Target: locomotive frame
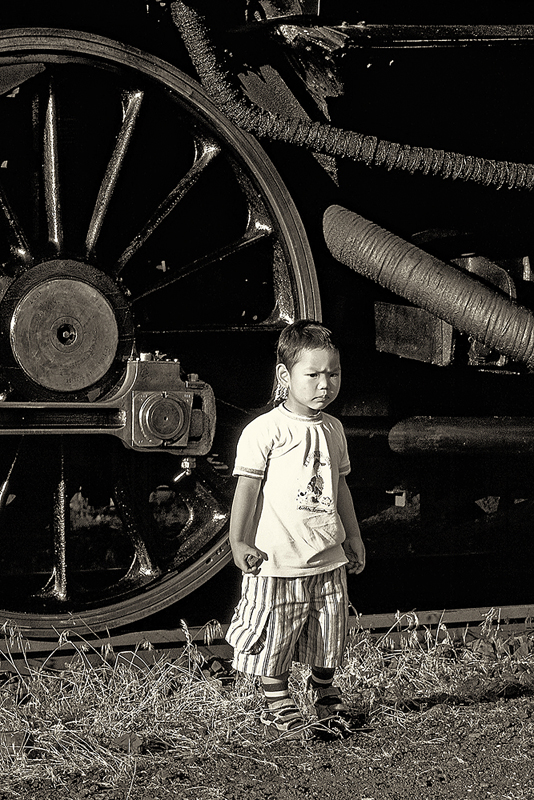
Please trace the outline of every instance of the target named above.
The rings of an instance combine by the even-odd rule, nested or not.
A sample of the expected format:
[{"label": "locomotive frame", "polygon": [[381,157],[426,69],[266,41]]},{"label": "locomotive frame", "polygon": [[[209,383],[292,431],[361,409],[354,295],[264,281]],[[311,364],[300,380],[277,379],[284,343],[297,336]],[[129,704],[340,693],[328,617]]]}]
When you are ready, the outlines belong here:
[{"label": "locomotive frame", "polygon": [[[0,259],[0,436],[1,620],[44,638],[76,625],[98,632],[145,618],[187,597],[220,573],[228,591],[217,607],[229,605],[237,576],[230,566],[226,527],[233,486],[230,467],[239,430],[269,402],[275,340],[283,325],[301,316],[324,320],[341,338],[345,378],[336,412],[345,422],[353,467],[351,483],[370,557],[367,570],[351,588],[360,611],[530,603],[532,417],[530,407],[533,330],[530,220],[534,174],[518,77],[528,66],[534,30],[517,15],[504,25],[398,23],[383,10],[387,21],[343,20],[344,5],[266,1],[225,4],[224,13],[203,2],[143,3],[90,4],[72,11],[26,2],[5,12],[0,33],[0,102],[4,123],[0,137]],[[501,110],[498,118],[490,104],[496,96]]]}]

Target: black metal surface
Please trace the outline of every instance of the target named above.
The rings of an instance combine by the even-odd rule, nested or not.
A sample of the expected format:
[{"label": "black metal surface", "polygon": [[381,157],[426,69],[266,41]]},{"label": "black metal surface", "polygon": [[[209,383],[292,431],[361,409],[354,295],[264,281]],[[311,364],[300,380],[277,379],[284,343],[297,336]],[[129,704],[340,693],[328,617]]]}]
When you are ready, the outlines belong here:
[{"label": "black metal surface", "polygon": [[[120,1],[112,3],[18,3],[4,10],[0,48],[1,131],[0,244],[3,385],[0,520],[2,532],[0,608],[27,627],[50,632],[67,624],[109,626],[131,622],[189,597],[210,578],[214,614],[230,607],[238,580],[233,572],[219,586],[214,577],[230,558],[224,531],[233,485],[229,474],[239,430],[268,403],[274,344],[280,327],[295,316],[322,316],[343,341],[343,385],[336,412],[346,421],[352,462],[351,484],[369,551],[367,572],[353,588],[355,605],[370,614],[396,607],[434,608],[530,602],[529,537],[533,517],[530,434],[532,374],[518,359],[510,334],[489,318],[498,335],[490,349],[471,340],[478,330],[428,325],[420,311],[331,258],[320,231],[324,209],[339,203],[461,271],[485,261],[480,280],[505,293],[507,309],[534,308],[531,268],[534,159],[529,137],[530,113],[523,93],[531,68],[532,24],[515,2],[491,20],[488,10],[453,3],[438,12],[427,4],[382,4],[322,3],[318,19],[302,18],[311,6],[274,4],[264,18],[247,18],[244,2],[191,4],[205,16],[212,96],[206,99],[167,6]],[[112,288],[121,351],[101,376],[93,364],[75,398],[66,388],[66,371],[49,387],[34,366],[33,350],[9,334],[16,310],[30,310],[38,264],[59,263],[59,279],[86,279],[107,298]],[[163,444],[170,429],[178,441],[187,406],[174,386],[150,386],[154,393],[135,406],[127,384],[140,352],[174,364],[175,374],[198,374],[217,396],[215,436],[207,459],[182,464],[164,451],[148,452],[153,433]],[[54,333],[67,352],[83,329],[60,314]],[[146,451],[131,453],[109,429],[135,427]],[[63,552],[66,568],[53,598],[38,597],[60,561]],[[413,427],[414,416],[440,421],[439,443]],[[383,348],[374,335],[377,303],[388,317]],[[387,436],[402,426],[402,453],[389,448]],[[64,469],[57,467],[57,432],[64,431]],[[54,497],[64,488],[53,533]],[[232,123],[262,136],[262,147]],[[80,274],[66,274],[67,260],[80,264]],[[408,319],[411,335],[399,340]],[[76,514],[65,508],[77,497]]]}]

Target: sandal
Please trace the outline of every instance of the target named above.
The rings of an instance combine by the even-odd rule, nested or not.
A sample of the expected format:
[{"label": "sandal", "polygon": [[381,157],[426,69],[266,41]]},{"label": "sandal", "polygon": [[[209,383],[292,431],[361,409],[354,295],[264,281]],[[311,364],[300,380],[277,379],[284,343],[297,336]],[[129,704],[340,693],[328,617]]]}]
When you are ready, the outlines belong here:
[{"label": "sandal", "polygon": [[340,689],[335,686],[317,688],[311,686],[311,679],[309,679],[307,688],[316,711],[318,719],[314,729],[317,736],[328,739],[335,738],[345,738],[351,736],[354,732],[350,711],[343,699]]},{"label": "sandal", "polygon": [[275,709],[269,708],[263,711],[260,717],[260,721],[264,728],[266,735],[270,738],[276,738],[280,737],[289,738],[301,738],[308,731],[308,727],[303,720],[301,712],[295,704],[291,704]]},{"label": "sandal", "polygon": [[311,696],[312,702],[315,708],[319,722],[333,717],[350,718],[350,712],[342,697],[341,690],[336,686],[331,685],[326,687],[311,687],[311,679],[308,679],[308,684],[307,689]]}]

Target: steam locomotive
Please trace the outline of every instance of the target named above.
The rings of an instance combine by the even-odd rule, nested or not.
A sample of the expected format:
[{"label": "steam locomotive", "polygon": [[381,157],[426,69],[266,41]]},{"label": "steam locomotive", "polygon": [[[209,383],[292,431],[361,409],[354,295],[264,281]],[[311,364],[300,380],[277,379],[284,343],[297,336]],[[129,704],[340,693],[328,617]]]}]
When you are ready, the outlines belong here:
[{"label": "steam locomotive", "polygon": [[21,1],[0,11],[0,623],[43,638],[74,627],[99,633],[147,618],[210,588],[216,617],[230,604],[239,575],[231,564],[227,535],[235,444],[245,423],[268,406],[272,386],[275,344],[281,328],[297,318],[322,319],[342,341],[343,387],[333,412],[345,422],[352,464],[350,482],[369,555],[368,568],[349,587],[359,611],[530,603],[530,560],[532,554],[534,417],[530,407],[534,342],[532,238],[534,168],[529,133],[531,111],[525,98],[534,34],[520,4],[509,4],[497,23],[464,3],[438,19],[426,4],[350,3],[307,0],[232,0],[228,2],[113,0],[72,4]]}]

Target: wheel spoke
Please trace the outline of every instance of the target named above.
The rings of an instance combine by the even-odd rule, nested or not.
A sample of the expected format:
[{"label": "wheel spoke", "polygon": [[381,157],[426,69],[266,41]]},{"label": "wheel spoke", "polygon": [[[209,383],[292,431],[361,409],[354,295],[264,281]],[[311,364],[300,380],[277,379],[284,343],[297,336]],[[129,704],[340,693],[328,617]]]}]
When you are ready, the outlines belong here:
[{"label": "wheel spoke", "polygon": [[112,274],[116,278],[130,259],[143,245],[160,224],[177,205],[198,180],[202,173],[220,152],[220,147],[214,140],[206,138],[196,144],[195,159],[193,165],[187,173],[167,196],[141,230],[134,238],[119,258],[116,267]]},{"label": "wheel spoke", "polygon": [[44,189],[48,234],[48,239],[54,251],[59,254],[63,244],[63,235],[59,189],[58,148],[57,115],[57,101],[52,82],[49,87],[44,130],[43,176],[44,180]]},{"label": "wheel spoke", "polygon": [[52,573],[48,582],[38,596],[44,598],[53,598],[57,601],[65,602],[67,598],[67,538],[69,529],[70,515],[65,467],[64,441],[62,436],[60,440],[59,465],[59,474],[53,500],[53,564]]},{"label": "wheel spoke", "polygon": [[123,473],[116,479],[113,493],[115,503],[125,531],[131,542],[135,553],[135,557],[128,573],[122,580],[127,582],[138,583],[149,581],[160,575],[161,571],[157,563],[153,549],[145,539],[141,531],[145,532],[153,530],[153,522],[139,510],[139,503],[127,474]]},{"label": "wheel spoke", "polygon": [[123,120],[113,153],[110,159],[98,194],[86,239],[86,249],[88,256],[92,253],[101,230],[108,207],[112,196],[133,134],[140,110],[143,98],[143,92],[139,90],[130,90],[123,93]]},{"label": "wheel spoke", "polygon": [[19,454],[23,439],[21,436],[18,446],[11,464],[6,477],[0,488],[0,513],[2,512],[7,504],[7,501],[9,497],[10,481],[11,476],[16,463],[18,459]]},{"label": "wheel spoke", "polygon": [[16,216],[11,207],[3,187],[0,184],[0,210],[3,215],[8,227],[8,232],[7,236],[11,253],[19,262],[25,265],[31,264],[32,258],[30,246],[17,216]]},{"label": "wheel spoke", "polygon": [[54,500],[54,583],[53,593],[58,600],[67,600],[67,570],[66,551],[67,535],[69,523],[69,508],[65,470],[64,450],[62,442],[60,457],[60,474]]},{"label": "wheel spoke", "polygon": [[233,242],[218,249],[180,268],[159,281],[151,287],[132,298],[132,302],[136,302],[164,289],[177,282],[215,263],[220,262],[232,255],[272,235],[273,231],[272,225],[263,208],[259,203],[249,206],[249,214],[246,229],[242,236]]}]

